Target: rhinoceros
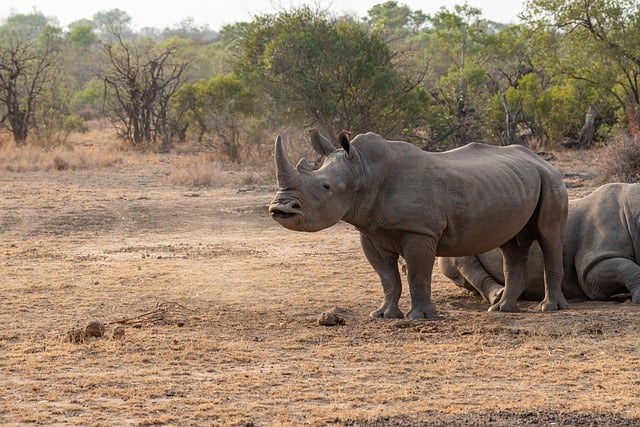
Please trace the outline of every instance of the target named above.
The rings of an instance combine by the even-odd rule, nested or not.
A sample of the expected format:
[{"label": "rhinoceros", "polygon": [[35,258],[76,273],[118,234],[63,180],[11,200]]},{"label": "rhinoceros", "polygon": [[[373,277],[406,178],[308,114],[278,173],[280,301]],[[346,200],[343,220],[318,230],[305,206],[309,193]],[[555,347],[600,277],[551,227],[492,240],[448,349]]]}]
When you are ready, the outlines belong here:
[{"label": "rhinoceros", "polygon": [[[564,264],[564,275],[561,285],[565,297],[571,299],[606,300],[617,294],[631,293],[633,303],[640,303],[640,206],[640,184],[611,183],[603,185],[584,198],[570,201],[563,254]],[[504,278],[502,257],[498,249],[474,256],[439,258],[438,265],[443,274],[459,286],[476,291],[490,303],[497,301],[503,289]],[[541,279],[543,275],[542,253],[536,244],[531,246],[527,266],[527,279],[522,298],[532,300],[540,299],[544,295]]]},{"label": "rhinoceros", "polygon": [[475,142],[443,153],[426,152],[407,142],[389,141],[374,133],[358,134],[352,141],[344,131],[339,138],[340,148],[334,147],[330,140],[315,130],[310,132],[311,145],[323,156],[321,167],[314,169],[302,158],[294,168],[286,155],[280,135],[274,140],[278,190],[268,209],[272,218],[286,228],[297,231],[314,232],[331,226],[341,220],[351,224],[359,231],[364,254],[380,278],[384,295],[383,304],[370,315],[377,318],[403,318],[403,313],[398,306],[402,288],[398,265],[399,255],[406,261],[411,304],[407,317],[411,319],[439,317],[431,301],[431,276],[436,256],[456,256],[477,254],[499,246],[503,251],[509,267],[505,290],[490,310],[507,312],[518,311],[517,299],[524,287],[524,257],[532,241],[539,240],[545,259],[545,298],[539,306],[544,311],[566,308],[567,304],[560,287],[562,275],[562,246],[568,206],[568,196],[561,174],[548,163],[523,146],[497,147]]}]

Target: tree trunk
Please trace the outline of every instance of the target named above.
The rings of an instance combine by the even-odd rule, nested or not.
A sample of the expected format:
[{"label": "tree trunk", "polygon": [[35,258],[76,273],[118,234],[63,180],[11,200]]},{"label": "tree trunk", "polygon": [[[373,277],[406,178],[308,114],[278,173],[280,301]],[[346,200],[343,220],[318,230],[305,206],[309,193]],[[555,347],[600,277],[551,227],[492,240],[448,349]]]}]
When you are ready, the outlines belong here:
[{"label": "tree trunk", "polygon": [[503,107],[505,112],[506,130],[506,139],[503,145],[511,145],[515,143],[516,131],[516,124],[513,116],[511,112],[505,92],[503,92],[502,97]]},{"label": "tree trunk", "polygon": [[597,113],[596,107],[591,104],[588,107],[587,112],[585,118],[585,123],[582,128],[580,133],[578,147],[582,149],[590,148],[593,143],[594,131],[594,124]]}]

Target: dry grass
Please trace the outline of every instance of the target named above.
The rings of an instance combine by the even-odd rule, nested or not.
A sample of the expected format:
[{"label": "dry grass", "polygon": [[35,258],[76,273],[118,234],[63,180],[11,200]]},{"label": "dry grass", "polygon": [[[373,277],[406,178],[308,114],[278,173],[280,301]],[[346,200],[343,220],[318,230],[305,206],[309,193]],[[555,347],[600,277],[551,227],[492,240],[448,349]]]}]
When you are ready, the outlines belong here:
[{"label": "dry grass", "polygon": [[55,170],[59,171],[103,168],[123,163],[123,156],[114,145],[86,146],[77,146],[67,145],[54,147],[46,150],[40,147],[28,145],[24,146],[17,146],[9,141],[0,147],[0,169],[12,172],[41,171],[48,171]]},{"label": "dry grass", "polygon": [[[607,302],[573,302],[570,310],[553,313],[531,312],[527,302],[521,314],[486,313],[486,306],[434,272],[434,301],[443,319],[419,322],[372,320],[366,315],[380,303],[382,292],[376,276],[362,254],[355,229],[342,223],[320,233],[296,233],[284,230],[268,217],[266,207],[273,194],[273,185],[247,188],[221,165],[210,171],[235,184],[185,191],[193,181],[172,182],[171,174],[204,160],[195,157],[120,152],[122,163],[102,169],[68,169],[61,173],[26,170],[18,174],[0,168],[0,290],[0,424],[93,425],[284,425],[416,426],[453,425],[637,425],[640,421],[638,305]],[[589,191],[596,177],[593,164],[600,154],[592,151],[576,161],[573,153],[562,151],[556,160],[570,180],[572,197]],[[75,344],[68,341],[67,330],[98,319],[107,325],[106,337]],[[318,327],[318,314],[336,307],[347,322],[344,326]],[[162,316],[144,316],[163,302],[175,302],[183,308]],[[118,340],[111,337],[118,320],[143,318],[125,325],[125,336]],[[400,305],[406,312],[409,299],[404,295]]]},{"label": "dry grass", "polygon": [[151,151],[143,152],[130,149],[124,144],[115,140],[112,132],[106,129],[104,123],[93,123],[90,134],[73,134],[68,144],[49,147],[34,145],[17,146],[7,134],[0,135],[0,170],[18,173],[44,171],[66,171],[89,170],[97,171],[115,166],[133,166],[142,168],[150,164],[170,164],[172,167],[163,172],[167,183],[180,186],[216,188],[226,186],[245,186],[262,185],[272,180],[275,175],[271,162],[263,161],[263,164],[255,166],[240,166],[222,162],[214,153],[189,151],[189,147],[182,147],[171,154],[163,154]]},{"label": "dry grass", "polygon": [[225,164],[220,161],[211,159],[209,154],[194,154],[182,155],[173,159],[172,163],[174,167],[167,177],[167,182],[176,185],[182,185],[196,187],[207,187],[216,188],[226,186],[242,186],[262,184],[268,181],[271,177],[276,175],[270,173],[270,168],[266,167],[249,167]]}]

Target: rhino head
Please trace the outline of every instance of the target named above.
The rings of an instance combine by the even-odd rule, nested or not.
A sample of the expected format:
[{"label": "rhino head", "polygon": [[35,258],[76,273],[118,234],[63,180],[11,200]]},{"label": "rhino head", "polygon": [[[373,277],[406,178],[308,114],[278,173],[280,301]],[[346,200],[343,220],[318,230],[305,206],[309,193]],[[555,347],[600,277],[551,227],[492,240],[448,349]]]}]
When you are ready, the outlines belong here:
[{"label": "rhino head", "polygon": [[331,142],[314,129],[310,134],[310,141],[315,151],[324,156],[321,167],[314,170],[303,157],[294,168],[285,153],[280,135],[277,136],[275,143],[275,155],[277,174],[278,192],[268,208],[272,218],[286,228],[296,231],[317,231],[334,225],[344,217],[353,205],[355,191],[359,186],[361,172],[358,153],[349,141],[347,133],[342,133],[340,137],[341,149],[336,149]]}]

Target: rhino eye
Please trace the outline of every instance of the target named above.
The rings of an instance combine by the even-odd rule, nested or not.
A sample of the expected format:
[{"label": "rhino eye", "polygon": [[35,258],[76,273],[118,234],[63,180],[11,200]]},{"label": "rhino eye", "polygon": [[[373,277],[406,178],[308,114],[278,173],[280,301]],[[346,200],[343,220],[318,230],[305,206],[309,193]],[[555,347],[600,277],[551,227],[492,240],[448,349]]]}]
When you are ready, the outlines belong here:
[{"label": "rhino eye", "polygon": [[327,190],[330,190],[331,188],[331,187],[328,183],[324,183],[326,184],[323,184],[323,188]]}]

